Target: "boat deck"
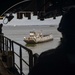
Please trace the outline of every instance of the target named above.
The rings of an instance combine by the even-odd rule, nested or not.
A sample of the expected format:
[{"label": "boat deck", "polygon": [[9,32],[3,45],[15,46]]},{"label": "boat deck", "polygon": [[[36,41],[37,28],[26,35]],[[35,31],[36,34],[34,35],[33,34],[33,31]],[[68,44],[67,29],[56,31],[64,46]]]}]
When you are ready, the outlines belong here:
[{"label": "boat deck", "polygon": [[13,74],[8,70],[6,65],[5,64],[2,60],[2,54],[0,52],[0,75],[15,75]]}]

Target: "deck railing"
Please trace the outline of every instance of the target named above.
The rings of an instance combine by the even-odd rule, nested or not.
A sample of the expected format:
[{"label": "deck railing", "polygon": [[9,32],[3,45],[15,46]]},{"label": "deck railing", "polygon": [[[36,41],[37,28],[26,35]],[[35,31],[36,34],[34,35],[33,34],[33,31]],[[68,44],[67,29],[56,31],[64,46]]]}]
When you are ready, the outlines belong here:
[{"label": "deck railing", "polygon": [[[20,75],[26,75],[27,74],[27,71],[29,72],[33,66],[35,61],[34,59],[35,56],[33,55],[32,51],[26,47],[4,36],[3,36],[3,34],[0,35],[0,51],[5,54],[4,55],[11,56],[10,60],[7,61],[10,62],[10,60],[12,61],[12,67],[16,67]],[[5,59],[2,59],[5,60]],[[26,66],[24,67],[24,66]],[[26,69],[25,68],[26,67]],[[26,70],[28,70],[26,71]],[[12,52],[12,53],[11,53]],[[26,53],[27,53],[27,54]],[[12,59],[12,60],[11,59]],[[10,66],[11,66],[11,65]],[[27,68],[28,67],[28,68]]]},{"label": "deck railing", "polygon": [[[14,59],[13,61],[14,62],[13,65],[15,65],[19,69],[20,73],[22,75],[22,74],[25,74],[23,72],[25,72],[25,70],[23,71],[24,68],[24,66],[26,67],[24,64],[26,64],[29,67],[29,72],[33,66],[33,54],[31,50],[14,41],[12,41],[12,50],[14,52],[14,55],[13,56],[15,56],[15,57],[13,57]],[[18,61],[15,59],[15,57],[17,58],[17,57],[19,57],[19,60],[20,62],[18,62],[18,64],[16,64],[16,61]],[[16,47],[14,45],[16,45]],[[25,60],[25,58],[27,59]],[[23,62],[25,63],[23,64]],[[17,49],[16,48],[17,47]],[[16,51],[16,50],[18,50]],[[29,54],[27,55],[27,54]],[[25,56],[27,56],[25,57]],[[27,58],[26,58],[27,57]],[[28,60],[27,60],[28,59]],[[26,60],[27,60],[27,61]],[[18,66],[19,65],[19,66]]]}]

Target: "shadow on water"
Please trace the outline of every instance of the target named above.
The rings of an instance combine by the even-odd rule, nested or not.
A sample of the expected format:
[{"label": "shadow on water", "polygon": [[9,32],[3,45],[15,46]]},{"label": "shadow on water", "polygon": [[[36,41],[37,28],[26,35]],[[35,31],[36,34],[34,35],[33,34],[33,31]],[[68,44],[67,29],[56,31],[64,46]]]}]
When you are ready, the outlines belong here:
[{"label": "shadow on water", "polygon": [[26,47],[35,47],[37,45],[35,44],[25,44]]}]

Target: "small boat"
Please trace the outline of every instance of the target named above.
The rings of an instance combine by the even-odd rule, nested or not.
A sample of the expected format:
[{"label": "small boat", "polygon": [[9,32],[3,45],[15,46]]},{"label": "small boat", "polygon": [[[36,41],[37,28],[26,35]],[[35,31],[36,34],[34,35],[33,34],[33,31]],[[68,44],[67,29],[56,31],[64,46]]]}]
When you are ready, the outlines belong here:
[{"label": "small boat", "polygon": [[46,35],[44,35],[40,32],[30,31],[30,33],[29,37],[24,37],[24,41],[28,44],[33,44],[45,42],[53,40],[53,38],[52,34]]}]

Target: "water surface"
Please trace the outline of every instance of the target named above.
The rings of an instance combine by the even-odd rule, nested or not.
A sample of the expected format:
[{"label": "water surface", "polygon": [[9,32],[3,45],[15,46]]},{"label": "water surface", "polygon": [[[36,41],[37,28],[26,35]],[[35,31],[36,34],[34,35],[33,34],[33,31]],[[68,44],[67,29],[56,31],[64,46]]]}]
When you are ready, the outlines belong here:
[{"label": "water surface", "polygon": [[[40,54],[40,53],[49,49],[54,48],[58,46],[61,35],[57,30],[57,26],[58,28],[57,24],[56,26],[44,25],[39,25],[41,26],[37,25],[36,26],[32,25],[34,26],[3,26],[3,31],[4,35],[13,40],[27,47],[33,51],[33,53],[37,53]],[[53,41],[46,42],[37,44],[27,45],[23,40],[24,37],[28,37],[29,36],[29,32],[32,31],[34,31],[32,30],[39,32],[41,31],[43,34],[50,34],[51,33],[53,35],[54,39]]]}]

